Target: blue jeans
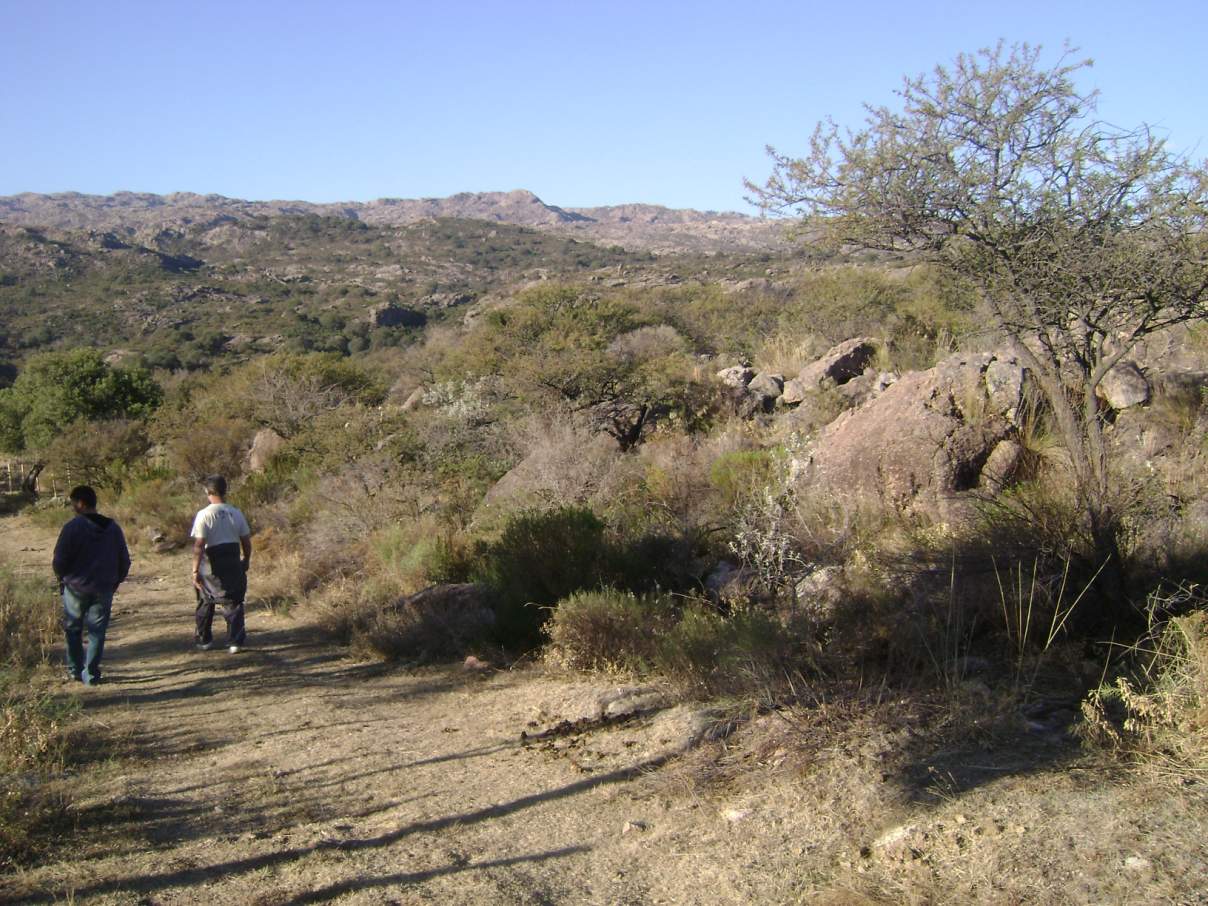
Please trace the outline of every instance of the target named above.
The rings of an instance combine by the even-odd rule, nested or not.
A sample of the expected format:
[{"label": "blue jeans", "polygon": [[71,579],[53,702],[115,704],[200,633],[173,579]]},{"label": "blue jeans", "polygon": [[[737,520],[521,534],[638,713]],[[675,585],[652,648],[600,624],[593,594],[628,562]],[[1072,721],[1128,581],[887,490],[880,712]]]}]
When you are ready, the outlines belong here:
[{"label": "blue jeans", "polygon": [[[110,617],[113,592],[82,594],[65,587],[63,591],[64,614],[63,623],[66,639],[67,670],[86,684],[98,682],[101,676],[100,667],[106,632]],[[87,631],[88,642],[86,652],[83,643],[83,630]]]}]

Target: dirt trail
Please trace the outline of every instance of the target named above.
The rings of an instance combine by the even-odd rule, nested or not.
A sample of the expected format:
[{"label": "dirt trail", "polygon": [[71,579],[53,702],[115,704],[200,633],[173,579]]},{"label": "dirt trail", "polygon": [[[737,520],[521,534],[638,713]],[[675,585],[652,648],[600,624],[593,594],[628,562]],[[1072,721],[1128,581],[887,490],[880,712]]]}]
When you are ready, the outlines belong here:
[{"label": "dirt trail", "polygon": [[[659,759],[630,744],[634,756],[588,768],[545,747],[522,745],[520,732],[574,713],[592,688],[523,671],[471,675],[455,667],[407,672],[354,661],[298,621],[251,610],[247,651],[193,651],[187,558],[138,554],[131,577],[116,597],[105,657],[105,685],[82,691],[86,716],[134,755],[83,769],[75,782],[85,834],[77,856],[0,882],[0,897],[19,902],[186,903],[430,902],[693,902],[693,896],[654,891],[659,879],[634,866],[642,845],[621,830],[642,798],[644,773]],[[53,538],[20,518],[0,520],[0,552],[20,570],[45,573]]]}]

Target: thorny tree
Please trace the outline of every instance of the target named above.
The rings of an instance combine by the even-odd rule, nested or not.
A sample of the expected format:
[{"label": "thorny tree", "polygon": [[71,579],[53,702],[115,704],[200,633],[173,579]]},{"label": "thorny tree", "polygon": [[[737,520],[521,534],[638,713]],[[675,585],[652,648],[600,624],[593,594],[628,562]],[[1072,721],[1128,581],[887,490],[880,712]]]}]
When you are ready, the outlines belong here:
[{"label": "thorny tree", "polygon": [[1000,44],[903,82],[897,107],[868,107],[863,129],[843,132],[830,120],[815,128],[807,157],[793,158],[769,148],[775,168],[764,186],[747,185],[764,210],[796,214],[838,247],[906,252],[949,268],[976,288],[1046,398],[1069,456],[1085,526],[1117,600],[1122,604],[1124,578],[1118,543],[1121,518],[1114,508],[1103,430],[1105,413],[1096,393],[1106,374],[1148,334],[1208,315],[1207,233],[1208,171],[1171,151],[1146,125],[1126,131],[1095,118],[1097,92],[1080,92],[1072,78],[1092,62],[1073,60],[1069,47],[1053,66],[1041,65],[1040,47]]}]

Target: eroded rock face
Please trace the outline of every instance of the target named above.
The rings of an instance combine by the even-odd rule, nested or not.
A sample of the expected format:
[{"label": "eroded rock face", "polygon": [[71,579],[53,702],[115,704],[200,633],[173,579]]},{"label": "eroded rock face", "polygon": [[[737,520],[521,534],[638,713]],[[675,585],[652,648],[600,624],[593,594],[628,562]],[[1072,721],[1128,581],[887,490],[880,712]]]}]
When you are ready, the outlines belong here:
[{"label": "eroded rock face", "polygon": [[[964,508],[962,494],[983,484],[983,473],[997,448],[1016,434],[1015,418],[1026,381],[1025,371],[1007,355],[955,355],[928,371],[908,373],[863,406],[843,413],[821,432],[811,449],[811,459],[802,472],[802,480],[814,488],[843,495],[871,494],[900,510],[919,512],[944,521],[959,518]],[[1014,466],[1010,448],[1005,446],[993,463],[993,475],[985,478],[1002,484]]]},{"label": "eroded rock face", "polygon": [[784,385],[783,392],[784,402],[789,405],[800,403],[811,392],[817,389],[827,380],[837,385],[842,385],[863,374],[875,358],[879,345],[876,339],[864,337],[850,339],[834,347],[819,359],[801,371],[795,378]]}]

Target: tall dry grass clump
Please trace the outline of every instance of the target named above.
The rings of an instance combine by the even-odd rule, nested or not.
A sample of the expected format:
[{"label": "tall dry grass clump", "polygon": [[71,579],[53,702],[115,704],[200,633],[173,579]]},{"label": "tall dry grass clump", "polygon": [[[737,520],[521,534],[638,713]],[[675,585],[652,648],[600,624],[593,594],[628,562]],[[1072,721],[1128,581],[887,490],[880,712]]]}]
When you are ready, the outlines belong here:
[{"label": "tall dry grass clump", "polygon": [[[1151,631],[1146,637],[1129,648],[1130,664],[1120,676],[1092,691],[1083,704],[1083,739],[1129,758],[1140,766],[1180,780],[1208,781],[1208,609],[1208,601],[1196,597],[1197,609],[1163,620],[1151,619],[1170,598],[1150,597]],[[1187,589],[1175,595],[1186,603]]]},{"label": "tall dry grass clump", "polygon": [[6,671],[31,669],[46,661],[51,646],[59,636],[59,609],[55,605],[49,588],[44,588],[41,583],[16,576],[10,571],[0,567],[0,670]]},{"label": "tall dry grass clump", "polygon": [[49,831],[65,817],[67,802],[46,782],[63,768],[69,747],[68,727],[79,701],[38,691],[30,677],[33,671],[46,664],[59,631],[58,612],[49,589],[36,581],[22,578],[0,567],[0,870],[26,862],[46,846]]}]

